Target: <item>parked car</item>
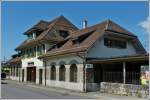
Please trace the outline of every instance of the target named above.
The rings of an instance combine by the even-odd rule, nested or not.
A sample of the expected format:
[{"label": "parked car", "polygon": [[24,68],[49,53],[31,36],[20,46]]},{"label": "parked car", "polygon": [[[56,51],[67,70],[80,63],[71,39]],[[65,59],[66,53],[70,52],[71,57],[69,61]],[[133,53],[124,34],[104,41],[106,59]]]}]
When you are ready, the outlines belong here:
[{"label": "parked car", "polygon": [[6,74],[7,73],[3,72],[1,74],[1,80],[5,80],[6,78]]}]

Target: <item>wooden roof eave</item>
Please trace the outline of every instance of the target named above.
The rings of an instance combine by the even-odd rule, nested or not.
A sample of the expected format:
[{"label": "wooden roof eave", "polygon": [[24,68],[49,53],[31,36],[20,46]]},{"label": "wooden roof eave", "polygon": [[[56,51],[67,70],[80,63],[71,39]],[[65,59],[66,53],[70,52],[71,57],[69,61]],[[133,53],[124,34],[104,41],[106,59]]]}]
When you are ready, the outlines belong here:
[{"label": "wooden roof eave", "polygon": [[94,58],[96,59],[91,59],[91,61],[88,57],[87,59],[87,62],[90,63],[106,63],[119,62],[136,62],[143,61],[141,62],[146,61],[148,62],[149,60],[149,55],[144,55],[142,56],[134,56],[124,57],[120,57],[116,58],[118,57],[114,58],[101,58],[103,59],[96,58],[98,59]]},{"label": "wooden roof eave", "polygon": [[[56,57],[56,56],[66,55],[66,54],[74,54],[74,53],[77,54],[79,56],[80,54],[85,54],[86,51],[86,49],[79,50],[75,51],[73,50],[71,51],[70,48],[69,51],[68,50],[63,50],[67,52],[63,52],[61,51],[62,52],[58,51],[58,52],[53,52],[48,54],[45,54],[39,57],[38,57],[38,59],[44,59],[44,58],[48,58],[48,57]],[[84,47],[83,47],[84,48]],[[68,51],[68,52],[67,51]],[[83,53],[82,53],[83,52]]]},{"label": "wooden roof eave", "polygon": [[80,52],[76,52],[66,53],[61,54],[57,55],[59,54],[55,55],[43,55],[38,57],[38,59],[43,59],[44,60],[51,59],[63,56],[71,55],[75,55],[83,59],[84,59],[85,51],[78,51]]}]

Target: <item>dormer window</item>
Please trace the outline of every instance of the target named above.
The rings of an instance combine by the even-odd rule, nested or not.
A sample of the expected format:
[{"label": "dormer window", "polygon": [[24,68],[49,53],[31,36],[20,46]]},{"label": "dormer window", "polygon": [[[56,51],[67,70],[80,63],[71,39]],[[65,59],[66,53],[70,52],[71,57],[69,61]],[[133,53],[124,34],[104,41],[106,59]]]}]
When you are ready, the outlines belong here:
[{"label": "dormer window", "polygon": [[51,48],[51,49],[55,49],[58,48],[57,45],[58,44],[54,44]]},{"label": "dormer window", "polygon": [[47,51],[53,50],[51,49],[56,49],[61,47],[69,40],[65,40],[63,41],[62,41],[56,44],[52,45],[50,49]]},{"label": "dormer window", "polygon": [[28,40],[31,40],[33,37],[33,35],[31,34],[28,35]]},{"label": "dormer window", "polygon": [[59,30],[60,36],[63,36],[61,37],[65,38],[69,35],[68,31],[63,30]]},{"label": "dormer window", "polygon": [[34,33],[28,35],[28,40],[31,40],[36,38],[36,32],[32,32]]},{"label": "dormer window", "polygon": [[79,40],[77,36],[76,38],[72,39],[73,44],[79,44]]},{"label": "dormer window", "polygon": [[80,44],[81,43],[91,35],[94,31],[90,31],[92,32],[89,32],[80,36],[76,37],[72,39],[73,44]]}]

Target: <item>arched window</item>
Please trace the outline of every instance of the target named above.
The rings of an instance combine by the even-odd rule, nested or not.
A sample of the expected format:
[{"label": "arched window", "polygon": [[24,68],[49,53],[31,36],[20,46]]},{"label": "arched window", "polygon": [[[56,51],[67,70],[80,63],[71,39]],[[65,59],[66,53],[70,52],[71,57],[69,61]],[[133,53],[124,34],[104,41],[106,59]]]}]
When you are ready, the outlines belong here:
[{"label": "arched window", "polygon": [[65,81],[65,72],[66,70],[64,65],[61,65],[59,69],[59,81]]},{"label": "arched window", "polygon": [[70,82],[77,82],[77,68],[76,64],[72,64],[70,67]]},{"label": "arched window", "polygon": [[52,65],[51,70],[51,80],[56,80],[56,70],[55,65]]}]

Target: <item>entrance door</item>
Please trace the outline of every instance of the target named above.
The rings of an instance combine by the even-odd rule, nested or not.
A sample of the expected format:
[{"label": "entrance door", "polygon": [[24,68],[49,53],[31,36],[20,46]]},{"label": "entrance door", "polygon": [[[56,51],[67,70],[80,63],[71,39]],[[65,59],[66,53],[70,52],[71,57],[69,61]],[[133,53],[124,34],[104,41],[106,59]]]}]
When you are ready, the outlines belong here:
[{"label": "entrance door", "polygon": [[31,70],[31,80],[32,82],[36,82],[36,67],[33,67]]},{"label": "entrance door", "polygon": [[39,84],[42,84],[42,78],[43,70],[41,69],[39,69]]},{"label": "entrance door", "polygon": [[27,70],[27,81],[32,82],[36,82],[36,67],[28,67]]},{"label": "entrance door", "polygon": [[24,82],[24,69],[22,69],[22,82]]}]

